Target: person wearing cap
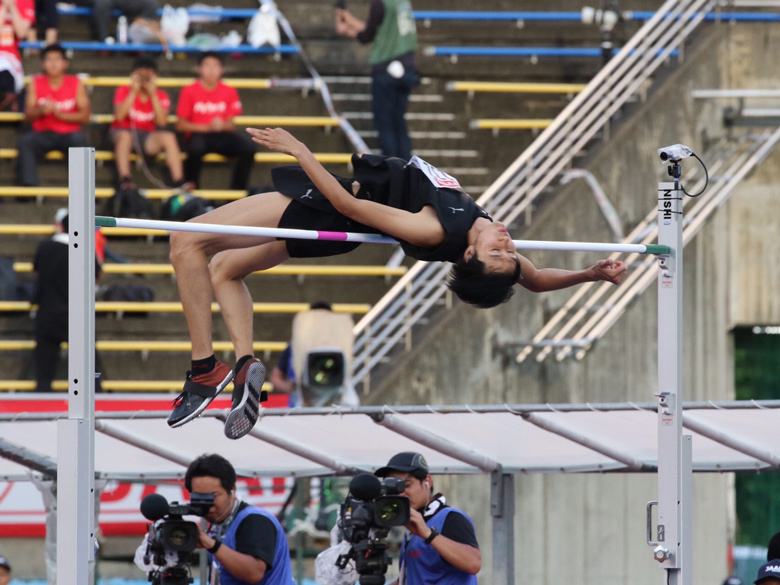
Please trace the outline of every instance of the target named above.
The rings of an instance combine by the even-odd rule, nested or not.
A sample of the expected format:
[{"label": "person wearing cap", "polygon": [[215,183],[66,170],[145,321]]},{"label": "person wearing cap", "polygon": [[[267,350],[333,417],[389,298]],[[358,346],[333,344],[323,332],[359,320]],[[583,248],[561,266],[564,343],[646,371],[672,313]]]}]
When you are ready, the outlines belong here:
[{"label": "person wearing cap", "polygon": [[767,555],[767,562],[773,559],[780,558],[780,532],[776,532],[770,539],[768,544]]},{"label": "person wearing cap", "polygon": [[754,582],[755,585],[769,585],[780,584],[780,559],[775,559],[769,561],[760,567],[756,580]]},{"label": "person wearing cap", "polygon": [[0,585],[9,585],[11,581],[11,566],[9,562],[6,557],[0,555]]},{"label": "person wearing cap", "polygon": [[394,584],[419,585],[446,583],[450,585],[477,584],[476,575],[481,568],[481,555],[475,535],[474,525],[466,513],[447,504],[445,497],[440,493],[435,493],[428,465],[422,454],[413,452],[402,452],[393,456],[387,465],[374,472],[377,477],[390,477],[403,479],[406,485],[403,495],[410,499],[411,517],[401,548],[399,578]]}]

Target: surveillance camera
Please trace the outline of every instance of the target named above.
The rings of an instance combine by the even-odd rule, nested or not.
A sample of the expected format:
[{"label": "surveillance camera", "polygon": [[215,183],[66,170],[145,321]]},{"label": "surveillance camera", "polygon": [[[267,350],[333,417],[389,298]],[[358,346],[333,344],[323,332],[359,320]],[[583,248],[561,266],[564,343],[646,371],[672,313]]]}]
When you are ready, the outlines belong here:
[{"label": "surveillance camera", "polygon": [[675,162],[679,162],[681,159],[689,157],[693,155],[692,150],[686,146],[681,144],[677,144],[670,146],[658,149],[659,158],[664,162],[668,161]]}]

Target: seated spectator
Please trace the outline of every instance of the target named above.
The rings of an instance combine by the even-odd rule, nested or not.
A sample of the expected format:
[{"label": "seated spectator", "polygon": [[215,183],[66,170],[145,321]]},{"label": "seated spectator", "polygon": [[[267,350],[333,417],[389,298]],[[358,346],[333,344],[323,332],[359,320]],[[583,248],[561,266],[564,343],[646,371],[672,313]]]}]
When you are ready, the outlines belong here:
[{"label": "seated spectator", "polygon": [[156,87],[157,67],[155,62],[152,58],[141,56],[134,63],[130,77],[131,85],[118,87],[113,99],[115,118],[110,132],[113,143],[120,190],[136,188],[131,176],[130,155],[133,150],[138,154],[144,156],[154,156],[165,151],[167,165],[174,186],[186,190],[191,186],[185,185],[181,155],[175,134],[170,131],[157,129],[166,126],[171,103],[167,93]]},{"label": "seated spectator", "polygon": [[35,13],[37,17],[37,26],[31,27],[26,40],[32,42],[37,42],[39,33],[43,33],[45,45],[51,45],[57,43],[58,39],[58,33],[59,15],[57,11],[57,0],[35,0]]},{"label": "seated spectator", "polygon": [[69,147],[87,146],[87,141],[81,126],[90,120],[90,102],[84,87],[76,76],[64,74],[69,64],[64,51],[60,45],[55,44],[45,47],[41,56],[43,75],[35,75],[26,93],[25,119],[32,123],[32,131],[26,133],[20,137],[17,144],[18,150],[17,168],[19,184],[23,186],[39,186],[37,160],[48,152],[54,150],[66,152]]},{"label": "seated spectator", "polygon": [[26,37],[35,19],[33,0],[0,0],[0,110],[4,110],[15,102],[18,95],[24,87],[24,75],[19,48],[20,41]]},{"label": "seated spectator", "polygon": [[238,158],[234,168],[230,188],[238,190],[246,190],[247,188],[256,150],[254,143],[246,133],[236,131],[233,117],[242,113],[242,106],[237,90],[228,86],[221,81],[224,71],[222,58],[215,52],[206,52],[199,57],[197,68],[199,79],[181,90],[176,113],[178,117],[177,130],[185,133],[185,150],[187,157],[184,166],[185,180],[199,184],[203,156],[208,153],[217,153]]},{"label": "seated spectator", "polygon": [[157,12],[159,8],[159,4],[158,0],[94,0],[93,15],[93,26],[96,39],[101,42],[106,42],[109,38],[112,43],[114,39],[110,34],[109,30],[111,23],[111,13],[114,9],[122,11],[129,21],[132,22],[140,17],[146,20],[153,21],[157,21],[158,17]]}]

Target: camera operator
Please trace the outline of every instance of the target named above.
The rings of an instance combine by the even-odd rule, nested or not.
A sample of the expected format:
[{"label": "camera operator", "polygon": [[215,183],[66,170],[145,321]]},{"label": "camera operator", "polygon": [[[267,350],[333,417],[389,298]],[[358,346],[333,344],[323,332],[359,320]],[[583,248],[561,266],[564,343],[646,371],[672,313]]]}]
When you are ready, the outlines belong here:
[{"label": "camera operator", "polygon": [[281,525],[273,515],[261,508],[242,502],[236,495],[236,474],[232,464],[218,454],[207,454],[201,456],[191,463],[185,475],[185,487],[190,492],[210,494],[214,495],[214,505],[204,517],[209,523],[208,532],[200,530],[198,547],[208,549],[212,572],[219,570],[219,585],[237,585],[261,583],[265,585],[294,585],[287,538]]},{"label": "camera operator", "polygon": [[452,585],[477,583],[476,575],[481,567],[481,556],[472,521],[464,512],[448,505],[444,496],[440,492],[434,495],[432,478],[427,463],[421,453],[403,452],[393,456],[385,467],[378,469],[374,474],[379,477],[392,477],[404,479],[406,487],[402,495],[408,497],[411,505],[410,520],[401,550],[400,563],[400,577],[394,585],[422,585],[440,583]]}]

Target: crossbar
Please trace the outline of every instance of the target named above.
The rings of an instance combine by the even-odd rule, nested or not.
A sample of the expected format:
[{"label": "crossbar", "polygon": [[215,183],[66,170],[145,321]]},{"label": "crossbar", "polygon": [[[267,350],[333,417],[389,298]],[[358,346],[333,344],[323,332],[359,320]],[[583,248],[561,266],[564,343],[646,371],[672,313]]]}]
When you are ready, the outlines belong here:
[{"label": "crossbar", "polygon": [[[376,234],[349,232],[339,232],[246,226],[223,225],[124,218],[117,218],[98,216],[96,220],[96,227],[122,227],[163,231],[179,231],[260,237],[369,243],[398,244],[398,240]],[[669,246],[637,244],[622,244],[583,242],[568,242],[525,240],[512,240],[517,249],[528,250],[607,252],[636,253],[642,254],[670,255]]]}]

